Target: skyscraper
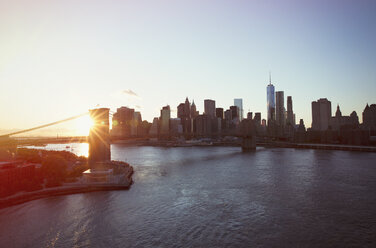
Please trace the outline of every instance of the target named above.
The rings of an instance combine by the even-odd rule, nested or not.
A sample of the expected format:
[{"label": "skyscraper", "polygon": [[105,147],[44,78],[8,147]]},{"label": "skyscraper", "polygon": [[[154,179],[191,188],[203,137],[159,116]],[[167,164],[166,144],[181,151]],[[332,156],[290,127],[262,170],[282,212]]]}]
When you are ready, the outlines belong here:
[{"label": "skyscraper", "polygon": [[169,130],[170,114],[170,106],[168,105],[164,107],[163,107],[161,111],[160,118],[160,134],[165,135],[169,134]]},{"label": "skyscraper", "polygon": [[292,98],[293,97],[289,96],[287,98],[287,114],[286,125],[290,125],[295,126],[293,110],[292,103]]},{"label": "skyscraper", "polygon": [[196,106],[194,102],[194,100],[192,101],[191,110],[191,116],[193,120],[196,116],[200,115],[199,114],[197,110],[196,112]]},{"label": "skyscraper", "polygon": [[206,99],[204,101],[204,114],[214,118],[216,114],[215,112],[216,112],[215,102],[214,100]]},{"label": "skyscraper", "polygon": [[222,119],[224,118],[224,112],[223,108],[216,108],[216,117]]},{"label": "skyscraper", "polygon": [[329,125],[329,121],[331,117],[331,102],[329,101],[325,98],[321,98],[321,99],[312,102],[312,129],[314,130],[318,130],[322,131],[327,130]]},{"label": "skyscraper", "polygon": [[276,94],[276,124],[281,127],[283,127],[285,124],[285,115],[284,98],[284,92],[282,91],[277,91]]},{"label": "skyscraper", "polygon": [[239,121],[241,122],[243,119],[243,102],[241,98],[237,98],[239,99],[234,99],[234,106],[237,106],[238,108],[238,113]]},{"label": "skyscraper", "polygon": [[271,74],[269,80],[269,84],[267,87],[267,118],[268,124],[271,120],[275,120],[275,90],[274,86],[271,82]]}]

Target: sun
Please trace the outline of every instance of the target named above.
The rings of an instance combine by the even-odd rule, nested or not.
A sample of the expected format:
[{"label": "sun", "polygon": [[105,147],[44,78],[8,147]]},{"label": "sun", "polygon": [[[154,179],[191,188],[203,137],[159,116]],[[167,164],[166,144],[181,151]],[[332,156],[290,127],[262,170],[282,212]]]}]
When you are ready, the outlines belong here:
[{"label": "sun", "polygon": [[76,131],[78,135],[87,136],[89,135],[90,129],[93,125],[94,124],[91,118],[87,115],[84,116],[76,120]]}]

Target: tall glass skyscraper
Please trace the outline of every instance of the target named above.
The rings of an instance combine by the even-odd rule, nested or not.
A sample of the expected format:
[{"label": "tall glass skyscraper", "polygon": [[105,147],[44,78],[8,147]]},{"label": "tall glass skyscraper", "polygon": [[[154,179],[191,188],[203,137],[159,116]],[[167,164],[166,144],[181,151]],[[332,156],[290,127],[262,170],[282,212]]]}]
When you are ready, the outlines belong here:
[{"label": "tall glass skyscraper", "polygon": [[242,121],[243,119],[243,103],[242,99],[234,99],[234,106],[237,106],[238,108],[238,113],[239,121]]},{"label": "tall glass skyscraper", "polygon": [[273,84],[271,82],[271,76],[269,80],[269,84],[267,87],[267,118],[268,122],[271,120],[275,120],[275,88]]}]

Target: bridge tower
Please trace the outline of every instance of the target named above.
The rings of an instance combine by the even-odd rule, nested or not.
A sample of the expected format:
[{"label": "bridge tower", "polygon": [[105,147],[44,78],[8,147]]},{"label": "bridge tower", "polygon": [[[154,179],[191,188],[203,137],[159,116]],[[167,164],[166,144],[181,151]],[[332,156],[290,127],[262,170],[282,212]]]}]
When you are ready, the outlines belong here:
[{"label": "bridge tower", "polygon": [[89,154],[88,158],[89,164],[90,169],[95,170],[107,170],[105,165],[111,161],[110,145],[109,126],[109,108],[99,108],[97,109],[92,109],[88,111],[93,122],[93,126],[91,127],[88,139],[89,147]]},{"label": "bridge tower", "polygon": [[253,120],[247,119],[243,119],[241,123],[240,124],[239,132],[239,136],[242,137],[242,149],[244,152],[248,151],[252,151],[256,150],[256,135],[255,126]]}]

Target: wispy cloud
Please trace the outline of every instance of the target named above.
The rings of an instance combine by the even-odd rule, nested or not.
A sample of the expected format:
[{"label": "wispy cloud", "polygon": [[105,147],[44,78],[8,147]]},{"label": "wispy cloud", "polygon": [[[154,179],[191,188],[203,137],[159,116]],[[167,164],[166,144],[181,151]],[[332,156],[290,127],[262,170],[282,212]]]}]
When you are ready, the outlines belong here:
[{"label": "wispy cloud", "polygon": [[124,90],[121,92],[130,96],[140,97],[136,94],[136,93],[129,89],[125,90]]}]

